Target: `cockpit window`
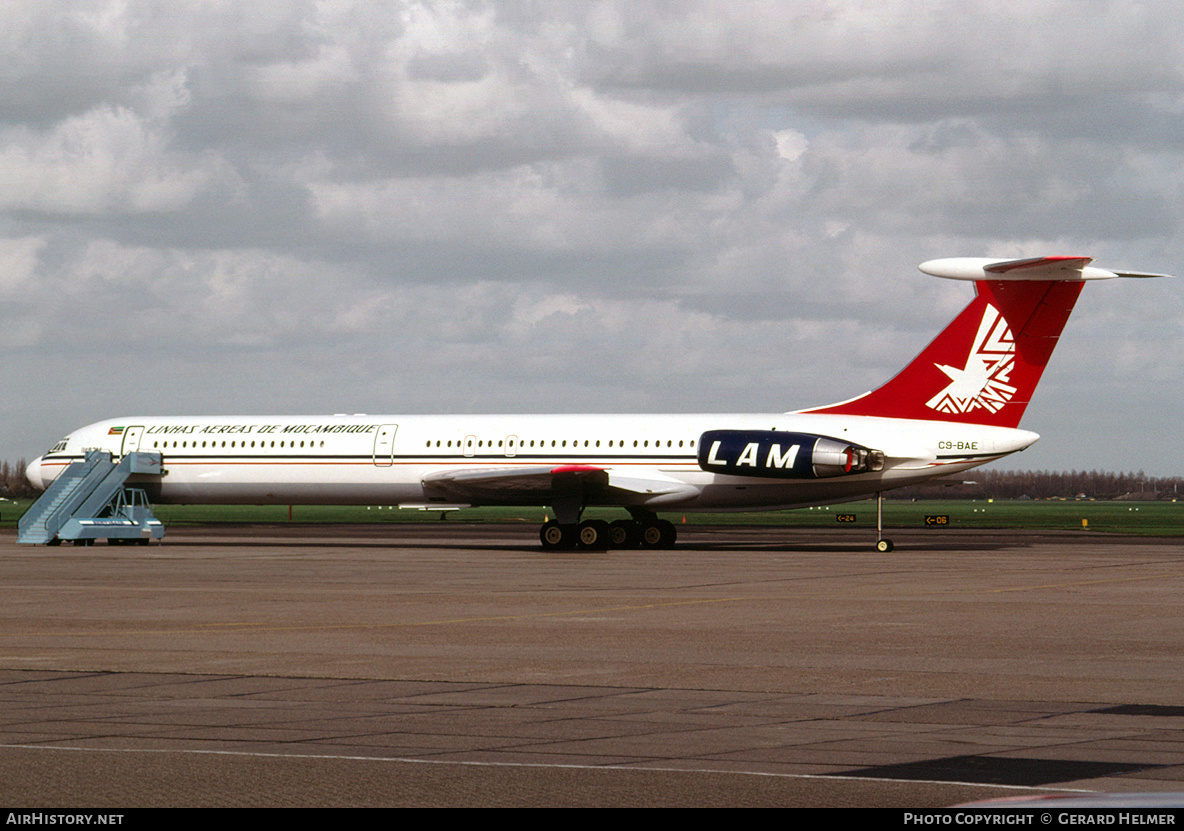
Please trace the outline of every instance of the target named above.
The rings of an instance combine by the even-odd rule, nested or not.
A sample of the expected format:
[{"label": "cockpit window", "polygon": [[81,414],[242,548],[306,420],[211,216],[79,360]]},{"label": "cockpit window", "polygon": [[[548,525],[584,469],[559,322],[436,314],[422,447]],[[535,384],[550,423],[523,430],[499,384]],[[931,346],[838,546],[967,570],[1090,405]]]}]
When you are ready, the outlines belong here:
[{"label": "cockpit window", "polygon": [[50,454],[62,452],[66,449],[68,443],[68,439],[63,439],[53,446],[48,452]]}]

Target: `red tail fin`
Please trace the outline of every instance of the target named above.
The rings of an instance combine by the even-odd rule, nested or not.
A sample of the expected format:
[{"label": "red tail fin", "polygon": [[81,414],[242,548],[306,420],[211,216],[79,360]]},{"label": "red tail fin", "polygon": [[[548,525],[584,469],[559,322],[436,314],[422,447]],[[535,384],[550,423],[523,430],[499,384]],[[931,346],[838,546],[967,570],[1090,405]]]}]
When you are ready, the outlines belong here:
[{"label": "red tail fin", "polygon": [[1081,280],[1037,280],[1008,278],[976,281],[977,297],[907,367],[880,388],[849,401],[805,412],[934,420],[1017,427],[1082,288]]}]

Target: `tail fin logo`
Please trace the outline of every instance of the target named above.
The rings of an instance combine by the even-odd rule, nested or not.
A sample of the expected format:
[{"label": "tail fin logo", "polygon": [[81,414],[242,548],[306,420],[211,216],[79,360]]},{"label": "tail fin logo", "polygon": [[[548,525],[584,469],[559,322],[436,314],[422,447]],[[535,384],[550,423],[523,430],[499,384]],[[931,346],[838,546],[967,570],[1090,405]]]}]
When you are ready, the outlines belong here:
[{"label": "tail fin logo", "polygon": [[1015,361],[1015,343],[1009,327],[997,309],[988,302],[964,368],[960,369],[942,364],[935,364],[951,381],[944,389],[926,403],[929,408],[947,414],[968,413],[980,408],[995,413],[1011,400],[1018,389],[1010,383]]}]

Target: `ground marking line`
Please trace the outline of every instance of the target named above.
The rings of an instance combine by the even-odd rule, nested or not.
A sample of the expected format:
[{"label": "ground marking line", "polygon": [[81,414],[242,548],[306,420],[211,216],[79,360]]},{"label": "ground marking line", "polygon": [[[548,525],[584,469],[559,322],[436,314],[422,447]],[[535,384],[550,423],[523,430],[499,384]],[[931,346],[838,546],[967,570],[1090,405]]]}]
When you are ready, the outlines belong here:
[{"label": "ground marking line", "polygon": [[936,780],[904,779],[834,775],[780,773],[771,772],[724,770],[708,768],[679,768],[655,766],[594,765],[545,763],[493,762],[320,754],[288,754],[256,752],[183,749],[89,748],[82,747],[0,744],[0,749],[38,750],[97,753],[127,753],[229,756],[256,758],[299,759],[334,761],[392,762],[397,763],[490,767],[561,769],[716,774],[793,779],[808,779],[871,782],[897,782],[1030,791],[1046,791],[1064,793],[1100,793],[1092,790]]}]

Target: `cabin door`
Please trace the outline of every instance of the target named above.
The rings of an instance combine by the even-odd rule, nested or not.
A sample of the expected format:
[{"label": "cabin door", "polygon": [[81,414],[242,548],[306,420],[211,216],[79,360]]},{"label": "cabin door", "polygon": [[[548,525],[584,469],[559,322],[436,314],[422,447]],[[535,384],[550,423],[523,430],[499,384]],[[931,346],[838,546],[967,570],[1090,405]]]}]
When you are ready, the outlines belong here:
[{"label": "cabin door", "polygon": [[127,454],[138,451],[141,438],[144,431],[144,426],[130,426],[123,429],[120,457],[126,456]]},{"label": "cabin door", "polygon": [[375,439],[373,454],[373,465],[378,466],[393,466],[394,442],[397,425],[393,424],[384,424],[379,427]]}]

